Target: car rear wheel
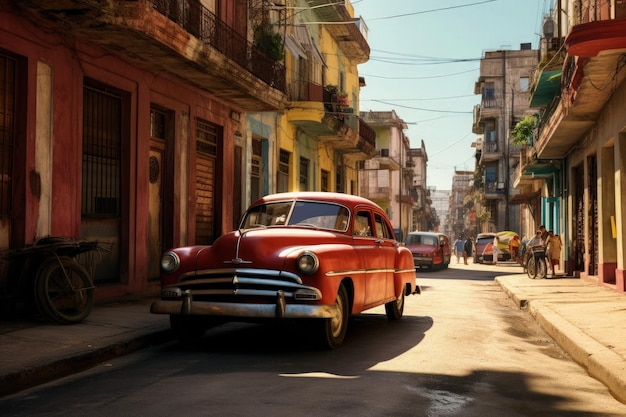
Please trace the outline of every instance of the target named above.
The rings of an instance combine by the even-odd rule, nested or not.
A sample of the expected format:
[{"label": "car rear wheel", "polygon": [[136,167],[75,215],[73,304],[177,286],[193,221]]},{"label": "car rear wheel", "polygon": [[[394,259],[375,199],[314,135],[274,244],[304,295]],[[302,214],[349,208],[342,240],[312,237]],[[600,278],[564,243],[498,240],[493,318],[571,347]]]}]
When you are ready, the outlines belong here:
[{"label": "car rear wheel", "polygon": [[388,320],[399,320],[403,315],[405,296],[404,291],[402,291],[401,296],[396,300],[385,304],[385,309]]},{"label": "car rear wheel", "polygon": [[349,303],[347,290],[342,283],[339,288],[335,303],[336,311],[335,316],[329,319],[325,319],[318,323],[320,327],[319,335],[320,339],[320,343],[323,348],[334,349],[338,347],[343,343],[347,330],[349,311]]}]

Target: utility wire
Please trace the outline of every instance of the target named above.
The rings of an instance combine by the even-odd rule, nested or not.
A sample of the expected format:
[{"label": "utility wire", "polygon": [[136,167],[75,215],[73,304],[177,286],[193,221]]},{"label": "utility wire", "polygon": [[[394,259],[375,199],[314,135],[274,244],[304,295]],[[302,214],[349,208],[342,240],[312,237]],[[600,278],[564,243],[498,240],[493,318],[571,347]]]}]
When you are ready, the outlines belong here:
[{"label": "utility wire", "polygon": [[378,18],[368,19],[368,22],[380,20],[384,20],[405,17],[435,12],[448,10],[467,7],[493,2],[498,0],[486,0],[484,1],[461,5],[453,6],[442,8],[428,10],[416,12],[397,15],[382,17]]}]

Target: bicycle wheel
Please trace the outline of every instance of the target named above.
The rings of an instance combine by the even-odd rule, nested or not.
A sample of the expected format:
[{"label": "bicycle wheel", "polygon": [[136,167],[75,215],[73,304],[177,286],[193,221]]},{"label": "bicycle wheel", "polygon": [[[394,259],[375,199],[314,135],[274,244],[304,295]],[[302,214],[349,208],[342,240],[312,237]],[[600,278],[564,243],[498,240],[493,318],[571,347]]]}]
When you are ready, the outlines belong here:
[{"label": "bicycle wheel", "polygon": [[94,286],[88,272],[71,257],[60,257],[46,260],[38,269],[35,285],[36,291],[35,298],[40,311],[55,321],[62,324],[70,324],[77,323],[85,319],[92,311],[94,304]]},{"label": "bicycle wheel", "polygon": [[543,279],[547,277],[547,264],[546,259],[542,257],[542,258],[538,259],[537,263],[536,264],[536,272],[537,278]]},{"label": "bicycle wheel", "polygon": [[530,279],[535,279],[537,275],[536,261],[535,257],[531,255],[528,260],[526,270],[527,274]]}]

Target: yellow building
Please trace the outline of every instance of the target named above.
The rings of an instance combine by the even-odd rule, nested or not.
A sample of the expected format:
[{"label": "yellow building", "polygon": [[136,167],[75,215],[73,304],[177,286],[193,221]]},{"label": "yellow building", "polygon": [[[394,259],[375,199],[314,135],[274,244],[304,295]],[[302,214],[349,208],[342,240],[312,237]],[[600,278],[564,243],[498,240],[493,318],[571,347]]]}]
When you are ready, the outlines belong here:
[{"label": "yellow building", "polygon": [[[360,19],[354,19],[354,10],[348,1],[340,4],[333,1],[287,1],[283,8],[269,10],[265,15],[283,41],[289,105],[283,113],[260,113],[248,114],[246,120],[246,141],[250,150],[247,155],[252,179],[249,199],[272,192],[317,190],[358,194],[358,162],[375,156],[375,132],[358,117],[359,90],[364,84],[358,73],[357,65],[368,61],[370,50],[366,38],[366,27]],[[254,178],[256,170],[269,177],[265,180]]]}]

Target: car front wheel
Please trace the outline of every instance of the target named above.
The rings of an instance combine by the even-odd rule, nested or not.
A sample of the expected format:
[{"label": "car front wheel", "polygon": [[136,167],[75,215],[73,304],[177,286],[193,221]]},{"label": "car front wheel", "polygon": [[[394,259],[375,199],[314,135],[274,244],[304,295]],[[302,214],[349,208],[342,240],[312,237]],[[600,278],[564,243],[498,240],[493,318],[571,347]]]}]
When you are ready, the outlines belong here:
[{"label": "car front wheel", "polygon": [[403,315],[405,296],[404,291],[402,291],[401,296],[396,300],[385,304],[386,317],[390,320],[399,320]]},{"label": "car front wheel", "polygon": [[329,349],[334,349],[338,347],[342,344],[346,334],[349,314],[349,303],[347,290],[342,283],[339,288],[335,303],[336,311],[335,316],[329,319],[325,319],[318,323],[320,327],[320,340],[322,347]]}]

